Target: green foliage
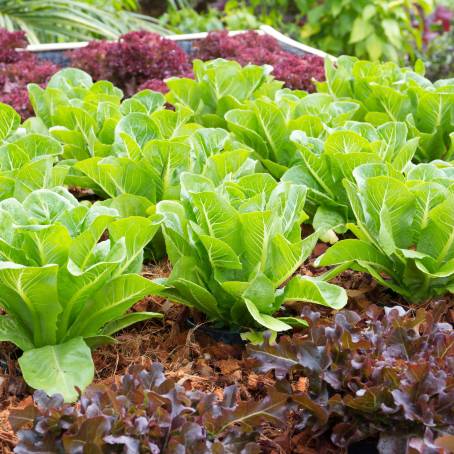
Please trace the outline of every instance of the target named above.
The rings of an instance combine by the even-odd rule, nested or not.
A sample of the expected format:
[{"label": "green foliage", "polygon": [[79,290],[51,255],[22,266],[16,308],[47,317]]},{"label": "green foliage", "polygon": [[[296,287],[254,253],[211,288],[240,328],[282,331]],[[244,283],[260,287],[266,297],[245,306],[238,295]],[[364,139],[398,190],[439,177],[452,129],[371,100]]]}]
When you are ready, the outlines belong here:
[{"label": "green foliage", "polygon": [[[384,162],[389,163],[395,173],[401,172],[409,167],[418,145],[418,138],[407,140],[408,130],[404,122],[387,122],[375,129],[371,124],[351,121],[347,121],[343,126],[323,131],[319,137],[311,137],[302,131],[295,131],[291,136],[291,140],[296,144],[299,163],[291,168],[282,176],[282,180],[302,184],[308,188],[308,197],[316,209],[312,223],[315,228],[326,232],[332,229],[339,233],[345,232],[345,223],[354,220],[353,211],[342,183],[342,179],[353,180],[354,169],[363,164],[376,164]],[[328,232],[328,241],[335,241],[336,237]]]},{"label": "green foliage", "polygon": [[434,164],[421,164],[411,169],[406,176],[392,172],[388,174],[383,164],[368,164],[357,167],[354,171],[355,182],[344,180],[344,185],[356,219],[356,223],[347,225],[358,239],[341,240],[316,261],[319,266],[349,264],[355,269],[368,272],[381,284],[390,288],[413,302],[423,302],[432,297],[454,291],[454,173],[452,167],[438,167]]},{"label": "green foliage", "polygon": [[[194,62],[195,80],[170,78],[168,96],[146,90],[124,100],[122,91],[105,81],[94,83],[88,73],[70,68],[56,74],[45,89],[32,84],[29,90],[36,115],[21,125],[19,116],[9,107],[0,103],[0,308],[0,340],[11,341],[24,351],[19,364],[29,385],[64,394],[67,401],[77,397],[74,386],[85,387],[94,376],[90,348],[113,340],[114,332],[157,314],[127,312],[136,301],[149,294],[157,294],[205,313],[209,322],[241,329],[282,331],[306,325],[303,319],[289,316],[284,303],[300,300],[340,310],[348,301],[345,290],[326,281],[348,267],[368,273],[378,282],[416,303],[454,291],[454,175],[452,161],[454,154],[454,81],[428,82],[419,63],[414,72],[391,63],[381,65],[342,56],[335,66],[327,62],[327,82],[318,86],[319,94],[287,90],[269,76],[269,68],[224,61]],[[152,282],[140,276],[144,248],[153,240],[162,240],[173,268],[169,278]],[[320,266],[337,265],[320,278],[296,274],[320,238],[335,243],[317,260]],[[62,184],[90,189],[101,199],[93,205],[77,201]],[[302,238],[301,223],[311,223],[314,233]],[[351,234],[338,241],[348,228]]]},{"label": "green foliage", "polygon": [[336,0],[328,0],[318,3],[314,0],[297,1],[301,13],[307,20],[301,29],[300,36],[303,40],[307,40],[316,47],[334,55],[346,54],[369,59],[373,61],[380,60],[402,61],[406,54],[413,54],[414,48],[422,48],[422,22],[419,27],[414,27],[412,23],[412,15],[418,17],[422,21],[418,7],[426,13],[430,12],[433,6],[431,0],[405,0],[398,2],[390,2],[386,0],[351,0],[340,2]]},{"label": "green foliage", "polygon": [[[12,342],[25,352],[19,360],[24,376],[30,386],[44,389],[48,392],[60,392],[68,401],[77,397],[74,386],[84,387],[90,383],[93,375],[93,367],[88,346],[113,341],[110,334],[135,321],[124,313],[142,297],[156,290],[159,286],[138,275],[142,263],[143,249],[159,228],[159,221],[133,217],[115,220],[119,216],[115,210],[79,202],[62,187],[53,190],[43,189],[32,192],[22,203],[15,199],[6,199],[0,203],[1,218],[0,239],[0,305],[6,314],[0,317],[0,340]],[[101,239],[107,228],[108,239]],[[156,317],[160,314],[148,313],[148,317]]]},{"label": "green foliage", "polygon": [[452,138],[454,131],[454,80],[450,79],[437,81],[433,83],[423,77],[424,71],[423,65],[419,61],[415,70],[403,69],[392,63],[381,64],[358,60],[351,57],[341,57],[334,66],[330,61],[326,61],[326,71],[327,81],[319,85],[319,89],[329,93],[341,99],[351,98],[360,103],[364,110],[364,120],[377,126],[390,121],[398,121],[405,122],[409,130],[409,136],[419,138],[416,159],[422,162],[429,162],[435,159],[442,159],[448,161],[454,157],[454,147]]},{"label": "green foliage", "polygon": [[115,39],[126,32],[138,29],[143,29],[166,34],[165,30],[156,19],[128,10],[136,8],[137,4],[135,0],[118,0],[112,1],[94,0],[0,0],[0,27],[9,31],[20,30],[25,31],[29,42],[35,44],[43,42],[73,41],[85,41],[95,38]]},{"label": "green foliage", "polygon": [[232,30],[251,30],[259,28],[264,18],[257,18],[253,9],[242,3],[235,0],[228,0],[225,4],[223,10],[208,6],[206,11],[198,12],[190,2],[181,1],[171,2],[165,14],[162,15],[159,20],[161,25],[177,33],[207,32],[226,28]]},{"label": "green foliage", "polygon": [[346,294],[338,287],[311,278],[295,277],[284,290],[279,288],[296,270],[311,252],[317,240],[317,233],[301,240],[300,225],[306,216],[303,210],[306,192],[302,186],[286,183],[277,183],[269,174],[256,174],[244,176],[235,181],[226,182],[217,189],[207,177],[186,173],[182,177],[182,201],[163,201],[157,204],[157,212],[163,216],[163,229],[168,256],[173,266],[171,276],[162,283],[168,288],[160,294],[172,300],[192,307],[206,314],[210,320],[219,321],[226,325],[242,327],[262,326],[275,331],[286,330],[299,321],[290,317],[283,319],[272,317],[286,300],[301,300],[339,308],[346,304]]},{"label": "green foliage", "polygon": [[172,78],[167,81],[170,90],[167,96],[167,100],[174,105],[181,105],[191,109],[194,115],[195,121],[207,127],[225,127],[224,114],[230,110],[240,106],[244,102],[266,93],[271,95],[283,85],[279,82],[275,81],[267,75],[271,72],[271,67],[250,65],[242,67],[239,63],[220,59],[207,62],[197,60],[193,61],[195,79],[183,78]]},{"label": "green foliage", "polygon": [[218,9],[209,8],[205,14],[200,14],[194,9],[190,7],[186,7],[179,9],[173,8],[169,8],[166,13],[159,18],[161,25],[177,33],[183,33],[206,32],[223,29],[224,25],[221,19],[221,13]]}]

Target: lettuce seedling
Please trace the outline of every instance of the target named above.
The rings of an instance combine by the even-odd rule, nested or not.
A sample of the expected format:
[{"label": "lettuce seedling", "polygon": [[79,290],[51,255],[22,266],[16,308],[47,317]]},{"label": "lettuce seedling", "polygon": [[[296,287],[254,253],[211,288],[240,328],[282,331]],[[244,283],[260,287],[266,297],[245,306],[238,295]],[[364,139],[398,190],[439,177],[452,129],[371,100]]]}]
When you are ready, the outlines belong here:
[{"label": "lettuce seedling", "polygon": [[142,267],[143,249],[159,228],[159,218],[130,217],[117,220],[118,214],[115,210],[100,206],[80,203],[65,188],[45,189],[34,191],[21,202],[15,199],[0,201],[0,306],[6,313],[0,317],[0,340],[12,342],[24,351],[19,362],[25,381],[35,389],[44,389],[48,394],[61,393],[67,401],[77,398],[75,386],[82,389],[92,381],[94,370],[89,347],[115,341],[110,335],[132,323],[161,315],[153,313],[126,313],[131,306],[146,295],[157,291],[160,287],[137,274]]}]

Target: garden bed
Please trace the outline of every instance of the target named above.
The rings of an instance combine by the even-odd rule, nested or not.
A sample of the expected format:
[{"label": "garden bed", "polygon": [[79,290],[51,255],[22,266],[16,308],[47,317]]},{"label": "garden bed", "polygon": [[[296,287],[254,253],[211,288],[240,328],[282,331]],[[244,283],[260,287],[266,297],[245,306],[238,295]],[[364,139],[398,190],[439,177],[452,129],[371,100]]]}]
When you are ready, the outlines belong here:
[{"label": "garden bed", "polygon": [[[66,56],[67,52],[73,50],[82,48],[87,46],[89,42],[76,42],[72,43],[44,44],[27,45],[26,51],[36,53],[40,59],[49,60],[62,66],[67,66],[69,62]],[[263,25],[257,30],[257,34],[269,36],[277,40],[283,50],[299,55],[311,54],[323,58],[327,57],[336,58],[318,49],[305,45],[286,36],[269,26]],[[165,36],[165,38],[175,42],[186,52],[190,53],[194,42],[204,39],[208,36],[208,32],[186,34],[172,35]],[[229,31],[229,36],[233,36],[246,32],[239,29],[239,31]]]},{"label": "garden bed", "polygon": [[[0,266],[1,340],[0,361],[0,442],[7,453],[17,444],[17,452],[160,452],[305,453],[326,452],[441,453],[454,436],[454,330],[454,192],[454,95],[451,81],[428,82],[419,63],[414,71],[345,57],[326,59],[326,72],[310,94],[274,79],[270,67],[247,64],[250,58],[271,59],[277,43],[266,38],[262,55],[253,55],[225,34],[181,38],[186,53],[194,38],[199,57],[190,68],[180,52],[159,39],[135,33],[123,42],[73,46],[72,63],[87,50],[105,59],[78,62],[92,65],[92,75],[111,74],[109,82],[68,67],[44,82],[28,86],[35,116],[23,122],[15,111],[2,103]],[[166,78],[164,93],[142,89],[155,68],[144,63],[140,47],[160,57],[163,66],[180,71],[179,77]],[[31,48],[53,58],[69,49]],[[275,33],[265,28],[261,35],[245,34],[251,42]],[[49,398],[41,390],[32,395],[31,387],[64,396]],[[294,45],[281,37],[278,46]],[[234,56],[241,62],[213,58]]]}]

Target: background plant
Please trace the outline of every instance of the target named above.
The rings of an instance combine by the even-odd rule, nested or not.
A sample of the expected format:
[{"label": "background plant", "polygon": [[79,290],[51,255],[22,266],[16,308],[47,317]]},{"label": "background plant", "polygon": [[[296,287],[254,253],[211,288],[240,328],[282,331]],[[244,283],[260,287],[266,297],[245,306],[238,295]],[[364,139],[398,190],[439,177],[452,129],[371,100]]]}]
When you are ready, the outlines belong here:
[{"label": "background plant", "polygon": [[46,84],[52,75],[58,71],[59,67],[51,62],[39,60],[35,55],[22,49],[26,47],[27,43],[25,36],[25,32],[20,31],[12,32],[0,28],[0,45],[1,49],[0,58],[0,101],[9,104],[20,114],[23,119],[27,118],[34,114],[29,100],[27,90],[27,84],[34,83],[41,85]]},{"label": "background plant", "polygon": [[50,1],[42,0],[1,0],[0,5],[0,27],[10,31],[21,30],[26,32],[28,41],[34,44],[43,42],[74,41],[85,41],[91,38],[100,38],[117,39],[120,35],[132,30],[142,29],[166,34],[166,30],[159,26],[156,19],[128,10],[136,8],[136,2],[128,0],[111,2],[100,0],[54,0]]},{"label": "background plant", "polygon": [[425,24],[424,47],[422,52],[418,53],[419,58],[424,61],[426,69],[426,76],[432,81],[449,78],[454,76],[453,46],[454,46],[454,11],[448,9],[449,4],[445,6],[439,5],[434,12],[426,18]]},{"label": "background plant", "polygon": [[[433,11],[434,3],[430,0],[390,2],[382,0],[367,1],[363,0],[358,2],[350,1],[339,2],[335,0],[325,0],[321,2],[310,0],[301,1],[277,0],[262,1],[252,0],[247,2],[230,0],[224,3],[223,15],[209,6],[207,12],[199,9],[190,13],[191,5],[185,4],[183,12],[177,13],[174,5],[168,17],[175,17],[173,26],[185,26],[185,18],[190,16],[192,22],[207,30],[213,15],[219,17],[230,30],[252,28],[253,22],[247,19],[255,16],[259,23],[270,25],[301,41],[337,56],[345,54],[372,60],[388,60],[399,62],[415,61],[415,51],[422,51],[426,17]],[[241,17],[248,27],[241,22],[237,21]]]},{"label": "background plant", "polygon": [[139,91],[142,84],[152,81],[161,81],[170,77],[183,77],[191,75],[191,68],[188,56],[178,44],[157,34],[144,31],[134,31],[121,36],[118,41],[92,41],[85,47],[69,52],[70,64],[87,72],[97,81],[102,80],[108,80],[121,89],[129,96]]},{"label": "background plant", "polygon": [[[430,12],[433,5],[431,1],[421,0],[416,1],[408,0],[397,2],[390,2],[381,0],[369,1],[347,1],[340,4],[334,0],[326,0],[320,4],[314,1],[310,0],[303,2],[297,2],[304,20],[300,36],[303,40],[307,39],[317,47],[335,55],[354,55],[360,58],[367,58],[373,61],[381,59],[396,61],[402,61],[405,55],[412,55],[415,48],[422,48],[422,34],[423,26],[420,11]],[[415,27],[414,20],[420,21]]]},{"label": "background plant", "polygon": [[160,16],[160,22],[164,27],[168,28],[176,33],[192,33],[195,31],[208,31],[219,30],[226,28],[233,30],[252,30],[256,29],[261,25],[262,19],[257,17],[253,9],[241,2],[229,0],[231,1],[211,4],[207,2],[206,8],[201,11],[194,2],[178,1],[168,1],[169,5],[166,12]]}]

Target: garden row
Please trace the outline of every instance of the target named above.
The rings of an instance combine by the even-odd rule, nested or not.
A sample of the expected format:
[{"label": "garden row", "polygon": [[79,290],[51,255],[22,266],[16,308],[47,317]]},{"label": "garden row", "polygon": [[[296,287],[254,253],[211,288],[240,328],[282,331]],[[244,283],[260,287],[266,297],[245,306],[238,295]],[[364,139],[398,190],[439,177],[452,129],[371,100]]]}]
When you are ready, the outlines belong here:
[{"label": "garden row", "polygon": [[[170,77],[193,77],[191,59],[211,60],[217,58],[224,58],[237,61],[241,64],[273,65],[273,75],[284,82],[288,88],[315,91],[314,79],[320,81],[324,79],[323,59],[311,54],[299,56],[282,50],[278,41],[268,35],[261,35],[256,32],[247,32],[237,36],[229,36],[227,31],[213,32],[204,39],[195,42],[192,51],[188,54],[175,42],[150,32],[141,31],[129,33],[120,37],[119,41],[92,41],[85,47],[72,51],[68,51],[63,58],[64,62],[88,72],[95,81],[106,80],[110,81],[128,96],[146,88],[163,92],[168,91],[164,80]],[[45,86],[51,76],[61,69],[56,63],[38,58],[34,53],[23,50],[27,44],[24,32],[9,32],[0,28],[0,101],[13,106],[21,115],[24,120],[34,113],[28,97],[27,84],[36,83]]]},{"label": "garden row", "polygon": [[[452,401],[452,332],[445,310],[438,317],[420,309],[415,316],[402,310],[371,310],[363,317],[347,311],[322,324],[315,313],[296,314],[289,303],[300,301],[340,310],[348,303],[346,290],[327,281],[348,269],[370,274],[379,284],[415,304],[454,293],[454,127],[454,80],[431,82],[424,78],[422,64],[413,72],[390,63],[381,65],[342,56],[336,64],[326,61],[326,82],[317,84],[318,93],[290,90],[270,75],[272,67],[246,65],[224,60],[193,61],[193,78],[170,78],[166,95],[146,89],[124,100],[123,92],[108,81],[93,82],[91,76],[78,69],[66,68],[53,76],[45,88],[33,83],[28,88],[35,115],[22,123],[19,115],[9,106],[1,105],[0,302],[5,314],[0,317],[0,340],[14,342],[24,353],[18,361],[27,384],[72,401],[93,380],[94,370],[90,349],[114,341],[113,334],[137,322],[163,316],[155,312],[129,312],[130,307],[147,295],[157,295],[205,314],[208,321],[241,332],[244,338],[263,345],[249,348],[261,372],[273,370],[279,378],[297,372],[309,379],[308,392],[294,392],[283,382],[268,398],[236,407],[227,389],[224,403],[213,403],[213,396],[193,395],[185,398],[158,368],[123,379],[124,406],[148,404],[140,399],[152,389],[155,403],[121,431],[98,440],[102,444],[153,443],[144,434],[156,423],[156,445],[166,444],[205,443],[210,450],[217,439],[244,446],[258,434],[238,432],[238,423],[253,423],[254,415],[269,416],[275,423],[301,408],[305,410],[295,428],[306,426],[310,415],[316,419],[315,428],[338,423],[334,438],[339,446],[386,431],[389,427],[425,437],[429,445],[436,435],[452,431],[454,414],[447,403]],[[39,408],[26,413],[32,420],[37,416],[35,432],[24,432],[24,452],[37,443],[73,443],[77,452],[85,420],[103,414],[107,389],[89,392],[79,410],[40,396]],[[172,267],[170,277],[150,280],[139,275],[144,261],[167,255]],[[316,277],[297,273],[320,240],[333,244],[315,261],[321,270]],[[270,343],[263,331],[279,332],[305,329],[310,324],[311,337]],[[39,413],[55,418],[54,406],[65,415],[57,432],[42,432]],[[166,419],[153,422],[159,405],[166,409]],[[162,431],[170,426],[179,434],[172,439]],[[108,434],[107,417],[95,420]],[[181,420],[182,404],[193,415]],[[67,414],[72,411],[74,426],[68,425]],[[348,396],[333,397],[332,389]],[[402,360],[412,365],[402,369]]]}]

